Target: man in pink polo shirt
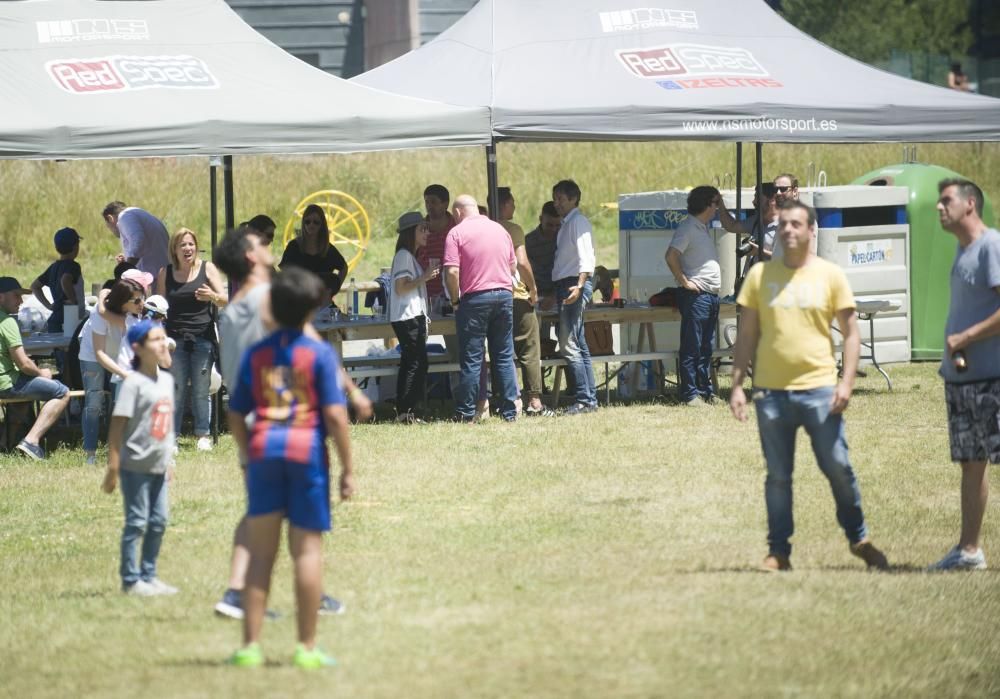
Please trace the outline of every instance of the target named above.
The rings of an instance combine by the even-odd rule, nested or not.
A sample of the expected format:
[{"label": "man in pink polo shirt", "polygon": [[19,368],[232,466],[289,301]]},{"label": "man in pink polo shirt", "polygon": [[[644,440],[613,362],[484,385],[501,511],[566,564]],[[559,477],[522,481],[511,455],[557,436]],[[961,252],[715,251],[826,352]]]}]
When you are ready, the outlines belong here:
[{"label": "man in pink polo shirt", "polygon": [[515,421],[518,392],[513,356],[513,275],[516,268],[516,260],[511,238],[502,226],[479,213],[476,199],[464,193],[455,199],[453,213],[458,223],[448,234],[444,251],[445,282],[455,308],[460,357],[460,374],[456,402],[455,421],[470,422],[474,420],[480,372],[484,356],[484,340],[489,342],[494,391],[501,397],[501,414],[506,421]]}]

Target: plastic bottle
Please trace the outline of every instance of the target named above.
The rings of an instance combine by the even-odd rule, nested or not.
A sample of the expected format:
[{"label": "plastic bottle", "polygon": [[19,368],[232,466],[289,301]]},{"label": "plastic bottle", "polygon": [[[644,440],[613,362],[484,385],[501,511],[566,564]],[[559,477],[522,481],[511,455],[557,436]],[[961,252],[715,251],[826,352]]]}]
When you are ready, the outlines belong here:
[{"label": "plastic bottle", "polygon": [[381,319],[382,315],[382,311],[380,302],[377,297],[374,300],[372,307],[372,315],[376,320]]},{"label": "plastic bottle", "polygon": [[348,289],[349,301],[350,305],[349,314],[352,320],[358,319],[360,313],[359,304],[358,305],[359,297],[356,282],[354,277],[351,277]]},{"label": "plastic bottle", "polygon": [[968,370],[968,363],[967,358],[963,350],[956,350],[951,356],[954,367],[958,373],[963,373]]}]

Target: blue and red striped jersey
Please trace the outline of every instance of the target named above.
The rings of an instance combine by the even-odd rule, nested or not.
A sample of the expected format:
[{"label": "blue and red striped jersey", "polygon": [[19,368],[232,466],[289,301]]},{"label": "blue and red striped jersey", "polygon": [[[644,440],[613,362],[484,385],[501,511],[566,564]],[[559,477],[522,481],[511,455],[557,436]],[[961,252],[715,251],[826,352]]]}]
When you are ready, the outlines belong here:
[{"label": "blue and red striped jersey", "polygon": [[321,410],[326,406],[347,404],[339,372],[339,361],[334,351],[329,345],[305,336],[300,330],[280,329],[249,348],[243,358],[236,387],[229,404],[231,410],[245,415],[253,413],[254,419],[250,434],[248,460],[281,459],[298,463],[328,463],[325,445],[326,430]]}]

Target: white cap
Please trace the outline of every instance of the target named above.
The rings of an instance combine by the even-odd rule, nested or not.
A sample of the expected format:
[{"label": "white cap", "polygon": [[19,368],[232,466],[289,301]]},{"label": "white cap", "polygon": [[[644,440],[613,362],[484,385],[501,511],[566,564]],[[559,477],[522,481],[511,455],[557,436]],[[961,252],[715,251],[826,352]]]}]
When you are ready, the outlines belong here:
[{"label": "white cap", "polygon": [[144,309],[160,315],[167,315],[169,307],[169,304],[165,298],[161,295],[156,294],[150,296],[145,300]]}]

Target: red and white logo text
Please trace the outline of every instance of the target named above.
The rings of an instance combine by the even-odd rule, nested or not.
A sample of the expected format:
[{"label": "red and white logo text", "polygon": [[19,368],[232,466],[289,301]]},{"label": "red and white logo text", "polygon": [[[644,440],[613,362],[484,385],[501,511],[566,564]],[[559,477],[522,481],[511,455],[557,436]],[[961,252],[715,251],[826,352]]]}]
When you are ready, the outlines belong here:
[{"label": "red and white logo text", "polygon": [[769,77],[769,73],[748,50],[737,47],[723,47],[692,44],[677,44],[668,46],[618,50],[616,54],[623,67],[634,77],[653,80],[666,89],[680,89],[702,87],[781,87],[782,83]]},{"label": "red and white logo text", "polygon": [[765,77],[770,75],[748,50],[741,48],[708,46],[691,44],[681,44],[654,48],[618,50],[617,55],[626,70],[637,77],[655,79],[678,75],[703,76],[730,76]]},{"label": "red and white logo text", "polygon": [[191,56],[111,56],[107,57],[51,61],[46,64],[47,72],[59,87],[73,94],[88,94],[129,90],[160,88],[181,89],[217,89],[220,85],[203,61]]}]

